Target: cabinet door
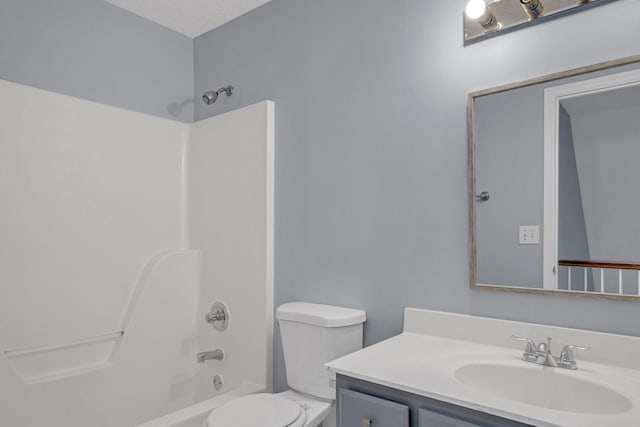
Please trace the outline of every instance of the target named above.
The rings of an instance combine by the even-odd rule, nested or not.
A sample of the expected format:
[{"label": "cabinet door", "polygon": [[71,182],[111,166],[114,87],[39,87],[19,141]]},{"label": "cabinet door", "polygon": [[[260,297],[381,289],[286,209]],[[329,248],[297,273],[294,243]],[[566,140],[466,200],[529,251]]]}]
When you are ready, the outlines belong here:
[{"label": "cabinet door", "polygon": [[483,427],[483,425],[473,423],[461,420],[440,414],[436,412],[428,411],[420,408],[419,413],[419,427]]},{"label": "cabinet door", "polygon": [[346,389],[339,389],[339,402],[338,427],[409,427],[409,408],[405,405]]}]

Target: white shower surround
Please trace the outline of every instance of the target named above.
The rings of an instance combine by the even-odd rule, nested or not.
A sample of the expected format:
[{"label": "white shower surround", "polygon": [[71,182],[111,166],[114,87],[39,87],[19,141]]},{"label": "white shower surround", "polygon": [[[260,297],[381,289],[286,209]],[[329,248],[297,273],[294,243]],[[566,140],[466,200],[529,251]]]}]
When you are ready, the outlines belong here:
[{"label": "white shower surround", "polygon": [[[219,402],[236,394],[271,388],[271,356],[273,293],[273,103],[264,102],[190,125],[124,110],[0,80],[0,193],[4,199],[0,217],[0,283],[0,410],[3,425],[111,427],[136,424],[217,396]],[[218,332],[202,321],[214,298],[228,302],[232,315],[229,331]],[[221,346],[228,353],[225,361],[196,365],[195,353]],[[238,251],[222,265],[211,261],[217,245],[252,248],[244,252]],[[214,373],[221,373],[226,381],[221,391],[215,393],[211,381]],[[238,215],[234,224],[228,222],[234,209],[245,211],[250,203],[253,215]],[[222,171],[211,166],[226,162],[225,182],[214,182]],[[202,208],[209,209],[206,220],[194,222]],[[219,206],[228,216],[211,215]],[[216,236],[213,245],[201,236]],[[244,310],[245,295],[254,295]],[[197,151],[189,166],[189,152]]]}]

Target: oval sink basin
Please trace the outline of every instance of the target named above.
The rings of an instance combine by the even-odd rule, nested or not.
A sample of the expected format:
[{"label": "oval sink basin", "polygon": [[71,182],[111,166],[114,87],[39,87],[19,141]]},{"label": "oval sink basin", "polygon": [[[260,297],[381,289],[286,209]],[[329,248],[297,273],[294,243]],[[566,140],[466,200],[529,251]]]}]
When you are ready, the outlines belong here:
[{"label": "oval sink basin", "polygon": [[520,367],[507,365],[485,363],[466,365],[457,369],[454,374],[457,380],[466,385],[492,394],[498,397],[543,408],[568,412],[590,414],[616,414],[628,411],[632,408],[632,403],[623,395],[603,385],[575,377],[574,372],[568,371],[561,372],[558,368],[545,368],[533,365]]}]

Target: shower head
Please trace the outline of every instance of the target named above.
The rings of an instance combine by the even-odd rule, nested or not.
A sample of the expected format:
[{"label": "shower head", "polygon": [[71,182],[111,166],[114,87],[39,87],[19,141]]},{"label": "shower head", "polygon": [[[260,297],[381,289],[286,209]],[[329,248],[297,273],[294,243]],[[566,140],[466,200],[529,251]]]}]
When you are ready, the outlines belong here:
[{"label": "shower head", "polygon": [[207,91],[202,97],[202,98],[205,103],[205,104],[210,105],[214,103],[217,100],[218,96],[218,92],[212,91]]},{"label": "shower head", "polygon": [[233,92],[233,88],[232,86],[228,86],[222,88],[217,91],[208,91],[203,94],[202,98],[206,105],[211,105],[216,102],[217,99],[219,95],[224,92],[228,95],[226,96],[231,96]]}]

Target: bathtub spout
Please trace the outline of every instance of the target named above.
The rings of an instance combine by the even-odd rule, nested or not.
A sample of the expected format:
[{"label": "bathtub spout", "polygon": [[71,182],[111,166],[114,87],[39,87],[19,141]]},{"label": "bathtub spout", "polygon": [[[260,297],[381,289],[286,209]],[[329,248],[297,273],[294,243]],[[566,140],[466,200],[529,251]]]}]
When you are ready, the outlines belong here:
[{"label": "bathtub spout", "polygon": [[197,362],[199,363],[203,363],[207,360],[223,360],[225,355],[223,350],[221,349],[216,349],[216,350],[199,353],[197,355]]}]

